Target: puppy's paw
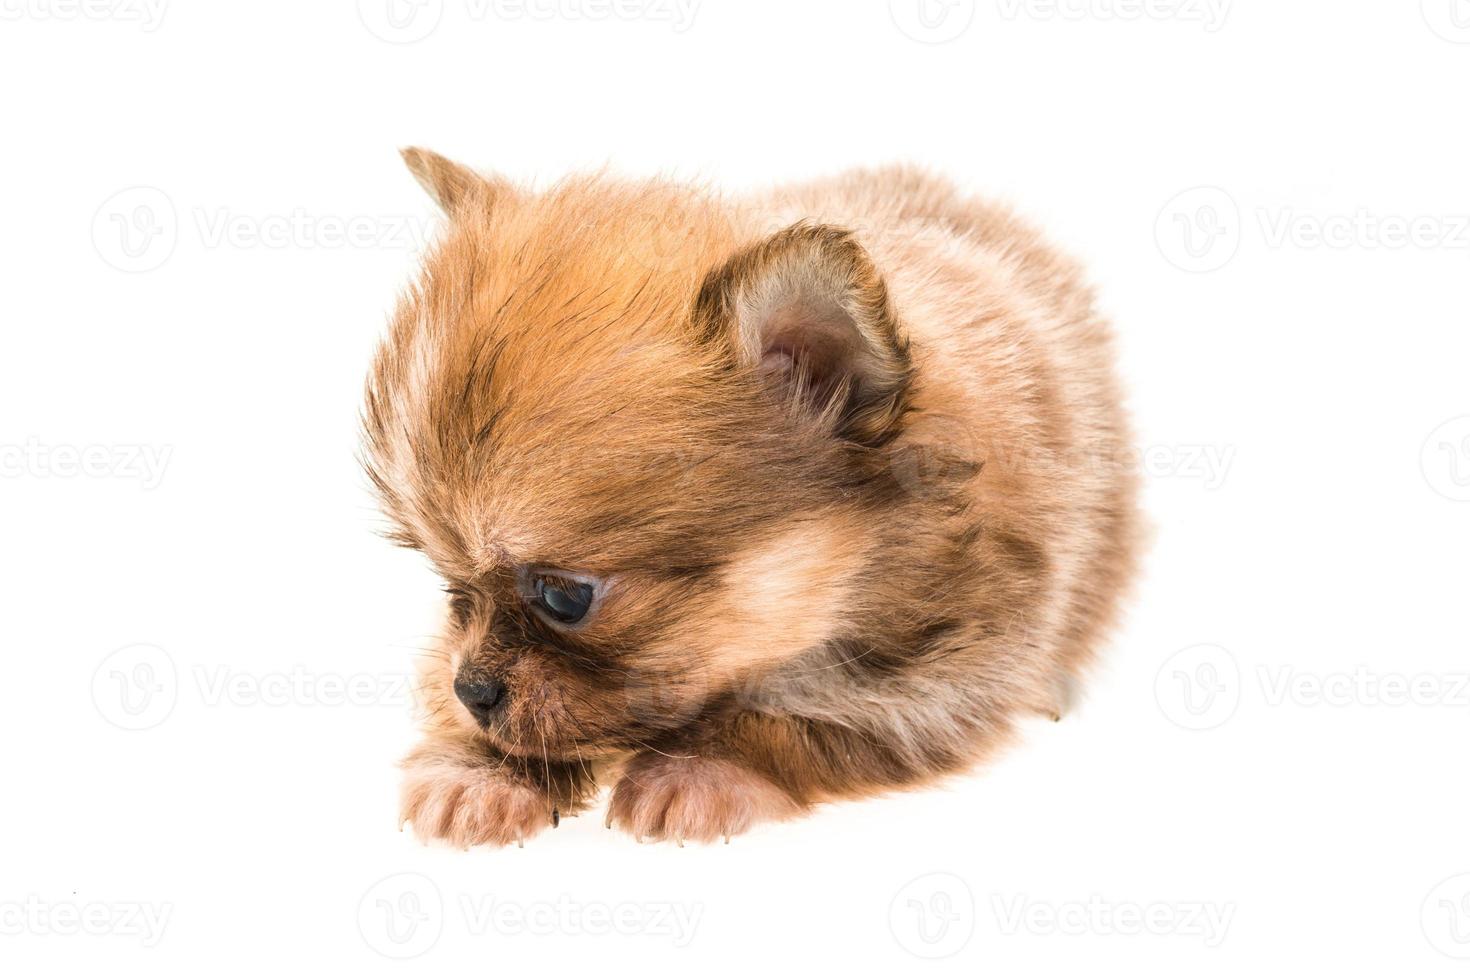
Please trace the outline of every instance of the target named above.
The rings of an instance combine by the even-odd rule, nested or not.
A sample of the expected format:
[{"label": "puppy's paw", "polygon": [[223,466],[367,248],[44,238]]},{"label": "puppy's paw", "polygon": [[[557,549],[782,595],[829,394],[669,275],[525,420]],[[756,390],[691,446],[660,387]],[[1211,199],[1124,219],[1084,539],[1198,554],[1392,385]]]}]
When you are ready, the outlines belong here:
[{"label": "puppy's paw", "polygon": [[474,766],[443,760],[419,760],[407,759],[401,798],[400,823],[411,823],[416,836],[425,843],[438,838],[458,847],[520,843],[555,823],[557,804],[541,789],[531,785],[507,770],[486,765]]},{"label": "puppy's paw", "polygon": [[756,823],[795,816],[803,807],[765,777],[731,761],[695,757],[679,758],[647,753],[634,757],[613,790],[607,821],[640,839],[712,842],[743,832]]}]

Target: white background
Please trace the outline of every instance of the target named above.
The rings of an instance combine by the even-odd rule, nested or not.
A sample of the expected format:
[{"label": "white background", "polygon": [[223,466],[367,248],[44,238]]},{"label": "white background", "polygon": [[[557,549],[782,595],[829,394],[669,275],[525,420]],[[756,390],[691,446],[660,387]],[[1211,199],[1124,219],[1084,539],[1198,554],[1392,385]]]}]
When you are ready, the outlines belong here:
[{"label": "white background", "polygon": [[[438,0],[325,4],[3,0],[0,368],[3,822],[0,844],[0,968],[12,976],[296,975],[749,975],[1237,977],[1252,972],[1462,977],[1470,947],[1466,547],[1470,540],[1470,334],[1467,329],[1470,5],[1463,0],[1060,0],[684,1],[622,0],[614,13],[570,0]],[[354,457],[360,384],[375,340],[437,217],[397,157],[409,143],[538,182],[587,166],[705,178],[735,189],[903,158],[927,164],[1031,214],[1086,264],[1118,329],[1156,534],[1143,582],[1083,706],[1059,726],[1037,721],[1003,761],[943,789],[842,806],[710,848],[637,845],[590,813],[516,851],[424,849],[396,828],[396,761],[413,737],[400,681],[434,629],[440,593],[421,559],[386,544]]]}]

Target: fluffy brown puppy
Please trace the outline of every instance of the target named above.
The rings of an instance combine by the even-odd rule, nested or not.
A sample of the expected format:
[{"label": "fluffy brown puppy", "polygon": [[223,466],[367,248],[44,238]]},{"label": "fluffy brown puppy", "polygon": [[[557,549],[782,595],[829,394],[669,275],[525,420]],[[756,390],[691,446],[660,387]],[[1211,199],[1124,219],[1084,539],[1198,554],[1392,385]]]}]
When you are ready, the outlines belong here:
[{"label": "fluffy brown puppy", "polygon": [[423,551],[444,579],[451,600],[442,650],[422,671],[426,738],[407,760],[402,814],[421,836],[466,845],[520,841],[590,803],[600,779],[613,781],[608,821],[644,839],[714,840],[828,801],[918,785],[968,768],[1005,740],[1020,712],[1060,713],[1067,686],[1092,656],[1132,570],[1135,494],[1108,335],[1077,272],[1007,213],[961,196],[948,183],[909,169],[866,170],[741,201],[674,184],[583,177],[537,194],[418,149],[404,158],[450,220],[417,285],[401,302],[369,379],[364,422],[368,469],[401,543]]}]

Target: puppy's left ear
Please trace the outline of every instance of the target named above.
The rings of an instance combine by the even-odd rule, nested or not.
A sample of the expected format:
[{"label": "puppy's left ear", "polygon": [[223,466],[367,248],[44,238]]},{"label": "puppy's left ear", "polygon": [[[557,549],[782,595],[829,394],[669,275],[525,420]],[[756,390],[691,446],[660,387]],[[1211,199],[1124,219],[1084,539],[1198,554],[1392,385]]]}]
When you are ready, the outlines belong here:
[{"label": "puppy's left ear", "polygon": [[446,214],[453,214],[459,206],[476,196],[489,206],[504,188],[500,182],[486,177],[437,153],[419,147],[408,147],[400,151],[406,165],[419,184],[424,188]]},{"label": "puppy's left ear", "polygon": [[867,253],[849,231],[803,221],[741,251],[706,277],[695,305],[695,324],[705,340],[727,344],[738,362],[756,371],[765,385],[841,437],[870,446],[879,446],[896,435],[904,412],[912,368],[906,339],[898,322],[882,278]]}]

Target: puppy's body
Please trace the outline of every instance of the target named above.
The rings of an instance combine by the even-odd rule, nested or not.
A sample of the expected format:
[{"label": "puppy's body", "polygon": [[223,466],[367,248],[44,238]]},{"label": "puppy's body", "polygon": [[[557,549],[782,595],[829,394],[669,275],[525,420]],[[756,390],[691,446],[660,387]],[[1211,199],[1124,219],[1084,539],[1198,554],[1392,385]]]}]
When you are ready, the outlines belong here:
[{"label": "puppy's body", "polygon": [[[408,762],[404,812],[420,834],[465,844],[519,840],[590,801],[597,762],[616,763],[609,819],[641,837],[711,839],[830,800],[914,785],[967,768],[1003,741],[1021,712],[1060,713],[1062,696],[1095,649],[1131,572],[1135,487],[1119,456],[1128,441],[1112,371],[1109,337],[1075,271],[1007,214],[961,197],[946,183],[906,169],[860,172],[739,202],[672,185],[579,180],[535,196],[413,150],[409,165],[453,219],[418,289],[403,302],[370,381],[366,420],[371,472],[402,540],[429,555],[455,595],[444,655],[425,669],[428,737]],[[564,600],[567,581],[594,597],[574,624],[549,617],[545,599]]]}]

